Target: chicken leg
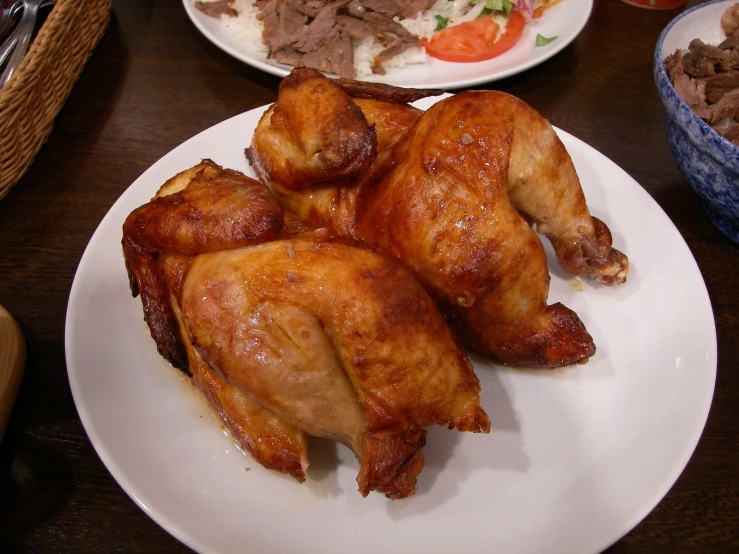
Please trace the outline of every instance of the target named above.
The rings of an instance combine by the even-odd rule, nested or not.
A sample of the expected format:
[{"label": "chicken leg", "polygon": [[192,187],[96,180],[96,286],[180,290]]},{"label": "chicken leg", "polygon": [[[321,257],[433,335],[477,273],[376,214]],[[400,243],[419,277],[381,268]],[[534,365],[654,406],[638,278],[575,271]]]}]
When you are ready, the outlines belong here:
[{"label": "chicken leg", "polygon": [[[442,100],[424,113],[404,103],[394,101],[392,87],[374,99],[363,93],[354,99],[345,82],[333,82],[312,70],[298,69],[283,80],[276,103],[262,116],[246,154],[258,176],[276,192],[285,208],[309,222],[356,241],[403,264],[430,292],[465,345],[510,365],[556,367],[586,360],[596,352],[593,340],[576,314],[561,304],[547,305],[550,277],[544,251],[532,225],[551,240],[562,268],[573,275],[588,276],[606,285],[624,283],[628,269],[628,258],[611,246],[611,236],[607,226],[590,215],[573,163],[551,126],[541,115],[518,99],[500,92],[466,92]],[[322,151],[320,146],[330,132],[345,134],[341,142],[356,145],[367,140],[361,164],[337,162],[330,171],[303,172],[304,157]],[[317,128],[306,109],[300,118],[290,117],[308,97],[324,113],[340,112],[358,107],[365,119],[352,118],[354,130]],[[309,135],[310,150],[300,140]]]}]

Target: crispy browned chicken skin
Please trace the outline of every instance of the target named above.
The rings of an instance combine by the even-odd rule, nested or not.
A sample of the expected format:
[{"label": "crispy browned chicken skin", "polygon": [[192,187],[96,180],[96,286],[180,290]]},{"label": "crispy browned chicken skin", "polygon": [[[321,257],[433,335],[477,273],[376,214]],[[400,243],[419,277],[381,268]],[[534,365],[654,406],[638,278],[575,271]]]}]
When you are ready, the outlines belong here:
[{"label": "crispy browned chicken skin", "polygon": [[[124,252],[134,294],[141,293],[147,321],[162,354],[190,371],[194,381],[237,440],[262,465],[305,480],[308,435],[334,439],[349,447],[360,461],[358,482],[361,495],[377,489],[393,499],[414,494],[417,476],[423,468],[424,427],[437,423],[463,431],[489,432],[489,419],[479,405],[480,385],[466,354],[457,344],[429,295],[402,267],[368,250],[357,248],[289,217],[284,223],[281,209],[264,185],[206,160],[166,182],[155,199],[130,214],[124,225]],[[254,212],[247,218],[247,202],[254,202]]]},{"label": "crispy browned chicken skin", "polygon": [[500,92],[465,92],[440,101],[425,113],[394,99],[394,88],[376,84],[376,100],[369,93],[353,99],[351,87],[304,68],[283,79],[276,103],[262,116],[246,154],[260,178],[276,192],[285,208],[311,223],[357,241],[403,264],[432,294],[461,340],[469,347],[511,365],[555,367],[585,361],[596,352],[593,340],[576,314],[561,304],[548,305],[549,276],[545,253],[532,225],[553,243],[561,267],[574,276],[588,276],[605,285],[625,282],[629,260],[611,246],[611,235],[604,223],[591,217],[571,159],[549,123],[521,100]]},{"label": "crispy browned chicken skin", "polygon": [[174,317],[169,308],[169,290],[157,257],[168,254],[193,255],[200,253],[257,244],[278,237],[285,213],[272,193],[262,184],[238,172],[225,169],[207,160],[171,178],[161,187],[154,199],[133,211],[124,222],[122,244],[132,292],[136,295],[141,294],[145,318],[161,354],[176,367],[186,367],[187,360]]}]

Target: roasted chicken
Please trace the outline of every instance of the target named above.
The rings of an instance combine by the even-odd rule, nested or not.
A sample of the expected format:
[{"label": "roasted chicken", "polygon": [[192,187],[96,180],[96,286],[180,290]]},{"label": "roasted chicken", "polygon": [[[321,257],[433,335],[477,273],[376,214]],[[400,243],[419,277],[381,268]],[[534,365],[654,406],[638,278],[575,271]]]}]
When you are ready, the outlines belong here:
[{"label": "roasted chicken", "polygon": [[168,181],[153,200],[132,212],[123,225],[124,254],[134,295],[141,294],[146,320],[162,355],[192,374],[193,380],[238,441],[258,462],[303,481],[306,473],[308,436],[331,438],[351,448],[360,462],[358,485],[362,496],[376,489],[395,499],[415,493],[417,476],[423,467],[424,426],[439,424],[462,431],[489,432],[489,419],[479,404],[481,388],[466,354],[458,345],[429,295],[403,268],[388,259],[284,215],[276,199],[263,184],[207,160]]},{"label": "roasted chicken", "polygon": [[454,331],[467,347],[511,365],[554,367],[585,361],[595,353],[594,342],[576,313],[561,304],[547,305],[550,277],[545,253],[536,231],[546,236],[553,244],[560,266],[573,276],[588,276],[607,286],[626,281],[628,258],[611,246],[611,235],[605,224],[590,215],[572,160],[549,123],[526,103],[500,91],[464,92],[439,101],[425,113],[407,104],[408,90],[381,85],[366,85],[360,93],[351,81],[331,80],[310,69],[296,69],[282,81],[277,99],[260,120],[246,154],[260,179],[274,189],[285,209],[312,224],[358,242],[404,265],[435,299]]}]

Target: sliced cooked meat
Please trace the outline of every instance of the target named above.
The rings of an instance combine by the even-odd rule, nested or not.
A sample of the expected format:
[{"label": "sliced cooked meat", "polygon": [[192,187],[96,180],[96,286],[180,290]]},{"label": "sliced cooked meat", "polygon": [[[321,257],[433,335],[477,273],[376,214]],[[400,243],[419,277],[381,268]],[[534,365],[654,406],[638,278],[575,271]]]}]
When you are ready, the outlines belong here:
[{"label": "sliced cooked meat", "polygon": [[205,14],[211,17],[219,17],[222,15],[227,15],[235,18],[239,13],[232,7],[234,0],[229,0],[201,1],[199,0],[195,2],[195,8]]},{"label": "sliced cooked meat", "polygon": [[373,72],[380,74],[385,73],[382,63],[410,48],[420,46],[420,39],[408,31],[399,23],[393,19],[386,17],[375,12],[367,11],[357,18],[365,22],[366,26],[374,36],[376,36],[385,48],[376,57],[373,63]]},{"label": "sliced cooked meat", "polygon": [[726,10],[721,19],[722,28],[727,38],[717,46],[710,45],[697,38],[691,41],[687,52],[683,53],[679,50],[665,57],[663,61],[666,72],[680,98],[702,119],[708,123],[723,136],[739,146],[739,2]]},{"label": "sliced cooked meat", "polygon": [[708,45],[704,43],[699,39],[694,39],[689,46],[689,51],[683,56],[683,64],[687,73],[695,77],[701,77],[711,75],[719,71],[729,69],[729,56],[725,51],[715,46]]},{"label": "sliced cooked meat", "polygon": [[415,18],[418,12],[427,10],[431,8],[436,0],[408,0],[404,1],[390,0],[352,0],[348,6],[349,13],[357,17],[359,17],[368,12],[377,14],[389,18],[398,17],[402,19]]},{"label": "sliced cooked meat", "polygon": [[682,56],[679,49],[666,57],[663,62],[668,76],[673,84],[677,79],[677,78],[685,73],[682,61]]},{"label": "sliced cooked meat", "polygon": [[285,0],[270,0],[260,7],[260,18],[263,24],[262,40],[267,47],[273,52],[288,48],[301,38],[305,31],[306,26],[309,20],[308,16],[293,3]]},{"label": "sliced cooked meat", "polygon": [[718,73],[699,79],[705,83],[705,94],[708,101],[712,103],[716,103],[725,95],[735,89],[739,88],[739,71],[733,70],[729,72]]},{"label": "sliced cooked meat", "polygon": [[739,43],[739,35],[732,35],[721,42],[718,46],[719,49],[726,50],[735,49]]},{"label": "sliced cooked meat", "polygon": [[387,61],[400,54],[409,48],[420,46],[418,38],[409,34],[408,36],[398,37],[391,42],[389,46],[382,51],[375,57],[372,68],[374,74],[385,74],[385,70],[383,64]]},{"label": "sliced cooked meat", "polygon": [[339,75],[354,75],[354,69],[351,38],[347,35],[342,33],[336,33],[323,43],[321,47],[306,53],[303,58],[303,63],[299,66],[316,68],[322,71]]},{"label": "sliced cooked meat", "polygon": [[420,46],[420,39],[405,29],[396,19],[415,18],[418,12],[431,8],[436,0],[257,0],[259,18],[263,24],[262,40],[276,61],[298,67],[310,67],[348,78],[355,78],[353,41],[375,36],[384,49],[375,57],[372,68],[375,73],[385,73],[383,63],[410,48]]},{"label": "sliced cooked meat", "polygon": [[673,84],[678,95],[704,120],[710,119],[711,112],[706,101],[705,92],[705,82],[690,78],[686,73],[677,78]]},{"label": "sliced cooked meat", "polygon": [[737,113],[739,110],[739,89],[735,89],[721,98],[717,103],[712,106],[712,115],[710,123],[715,126],[726,120],[737,120]]},{"label": "sliced cooked meat", "polygon": [[341,27],[338,24],[337,18],[338,14],[336,10],[333,6],[327,6],[320,10],[308,25],[304,27],[304,31],[298,40],[295,41],[295,47],[302,52],[309,53],[323,48],[326,42],[334,41],[343,35]]}]

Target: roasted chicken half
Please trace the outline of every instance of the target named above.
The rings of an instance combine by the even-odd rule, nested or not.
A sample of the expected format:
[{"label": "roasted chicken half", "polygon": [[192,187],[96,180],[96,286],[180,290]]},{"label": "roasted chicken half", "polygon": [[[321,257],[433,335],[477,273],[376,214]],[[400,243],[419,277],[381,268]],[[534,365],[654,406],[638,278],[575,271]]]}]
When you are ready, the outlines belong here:
[{"label": "roasted chicken half", "polygon": [[[263,465],[305,480],[308,436],[331,438],[349,447],[361,462],[357,481],[362,496],[376,489],[395,499],[415,493],[417,476],[423,467],[424,426],[439,424],[462,431],[489,432],[489,419],[480,406],[480,385],[465,352],[459,347],[430,296],[401,266],[366,249],[358,248],[284,215],[275,197],[260,183],[206,161],[170,179],[152,201],[132,212],[123,225],[124,253],[134,295],[140,292],[150,330],[163,355],[191,373],[194,382],[243,447]],[[251,213],[246,205],[255,202]]]},{"label": "roasted chicken half", "polygon": [[588,276],[607,286],[626,281],[628,258],[611,246],[611,235],[605,224],[590,215],[573,163],[548,121],[529,106],[509,94],[494,91],[466,92],[441,100],[424,113],[405,103],[408,92],[377,84],[359,93],[350,82],[329,79],[309,69],[297,69],[282,81],[277,99],[260,120],[246,154],[260,179],[274,189],[284,207],[304,220],[354,240],[404,265],[428,290],[465,346],[511,365],[554,367],[585,361],[595,353],[593,340],[576,314],[561,304],[547,305],[550,277],[545,253],[536,231],[548,237],[563,269],[574,276]]}]

